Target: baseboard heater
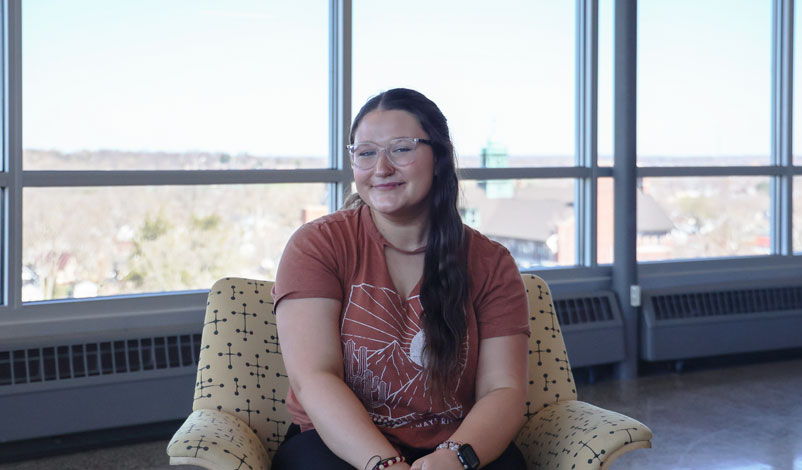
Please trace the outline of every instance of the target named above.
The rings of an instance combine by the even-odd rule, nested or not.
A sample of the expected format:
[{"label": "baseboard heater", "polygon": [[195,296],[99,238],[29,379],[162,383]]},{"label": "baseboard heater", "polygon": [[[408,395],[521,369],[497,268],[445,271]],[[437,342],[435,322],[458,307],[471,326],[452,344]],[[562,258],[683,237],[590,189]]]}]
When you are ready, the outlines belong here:
[{"label": "baseboard heater", "polygon": [[598,365],[618,362],[625,359],[624,333],[621,311],[614,293],[607,291],[598,292],[554,299],[554,305],[560,324],[572,368]]},{"label": "baseboard heater", "polygon": [[117,334],[112,337],[65,341],[36,339],[35,345],[18,342],[11,347],[0,347],[0,443],[5,442],[182,419],[191,412],[198,357],[201,346],[201,331],[177,331],[159,335],[128,337]]},{"label": "baseboard heater", "polygon": [[695,290],[663,290],[647,293],[644,298],[641,332],[641,357],[649,361],[674,360],[802,347],[802,285],[775,286],[757,286],[753,285],[740,287],[730,285],[715,289]]}]

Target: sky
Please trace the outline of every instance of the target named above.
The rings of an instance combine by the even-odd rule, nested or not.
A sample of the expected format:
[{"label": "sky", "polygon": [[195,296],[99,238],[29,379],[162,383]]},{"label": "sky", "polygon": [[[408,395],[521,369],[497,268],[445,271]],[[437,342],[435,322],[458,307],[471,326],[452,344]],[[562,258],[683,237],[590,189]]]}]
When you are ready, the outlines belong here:
[{"label": "sky", "polygon": [[[281,2],[262,0],[172,0],[168,1],[26,0],[23,4],[23,147],[60,150],[199,151],[270,156],[325,156],[328,146],[328,4],[325,0]],[[567,0],[424,1],[358,0],[353,0],[353,113],[370,95],[399,85],[418,89],[436,102],[448,118],[459,155],[477,155],[490,139],[505,146],[511,155],[572,155],[574,151],[575,107],[575,2]],[[771,0],[639,0],[638,154],[675,156],[768,155],[770,139]],[[599,155],[612,153],[613,0],[600,0],[599,81]]]}]

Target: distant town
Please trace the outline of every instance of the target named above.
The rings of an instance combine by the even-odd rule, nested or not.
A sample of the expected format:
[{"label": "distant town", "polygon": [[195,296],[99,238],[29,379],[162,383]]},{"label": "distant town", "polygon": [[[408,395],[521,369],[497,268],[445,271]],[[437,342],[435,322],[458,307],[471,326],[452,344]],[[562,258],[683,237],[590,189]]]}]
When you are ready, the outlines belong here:
[{"label": "distant town", "polygon": [[[298,184],[25,188],[23,195],[23,302],[206,288],[218,278],[228,275],[272,279],[285,242],[299,225],[329,212],[327,183]],[[765,177],[643,178],[638,186],[638,258],[642,261],[759,254],[769,254],[769,177]],[[463,181],[460,209],[465,222],[507,246],[521,269],[575,265],[574,181],[570,179],[513,180]],[[24,170],[91,170],[95,171],[162,170],[289,169],[329,167],[325,157],[266,157],[199,152],[176,153],[105,151],[66,153],[42,150],[24,151]],[[573,166],[573,157],[511,156],[501,146],[490,144],[477,156],[459,156],[461,168]],[[613,261],[613,178],[600,178],[598,186],[598,263],[605,264]],[[769,164],[766,157],[685,158],[652,157],[640,159],[641,166],[748,166]],[[600,157],[600,166],[610,165],[610,158]]]}]

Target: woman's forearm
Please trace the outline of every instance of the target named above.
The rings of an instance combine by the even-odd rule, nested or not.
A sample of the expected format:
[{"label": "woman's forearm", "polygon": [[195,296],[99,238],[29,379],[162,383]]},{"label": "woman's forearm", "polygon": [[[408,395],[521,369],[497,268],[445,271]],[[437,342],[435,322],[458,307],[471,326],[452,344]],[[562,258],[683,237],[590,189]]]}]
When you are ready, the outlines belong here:
[{"label": "woman's forearm", "polygon": [[483,466],[497,459],[505,450],[517,433],[524,421],[525,405],[525,393],[515,388],[499,388],[488,393],[476,402],[459,427],[450,439],[457,442],[470,444],[473,448]]},{"label": "woman's forearm", "polygon": [[[324,442],[337,456],[359,469],[363,469],[372,457],[378,455],[381,459],[397,456],[398,452],[389,442],[373,423],[363,405],[341,378],[330,373],[319,373],[307,377],[304,383],[296,389],[296,396]],[[404,464],[393,468],[405,468]],[[374,458],[372,463],[378,460]]]}]

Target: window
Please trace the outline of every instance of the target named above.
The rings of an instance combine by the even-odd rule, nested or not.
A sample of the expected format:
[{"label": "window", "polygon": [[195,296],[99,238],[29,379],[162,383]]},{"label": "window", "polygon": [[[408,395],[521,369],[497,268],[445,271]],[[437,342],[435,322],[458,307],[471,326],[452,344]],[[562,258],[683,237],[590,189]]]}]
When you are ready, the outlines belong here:
[{"label": "window", "polygon": [[[465,221],[509,248],[521,269],[596,265],[595,244],[587,244],[577,234],[595,234],[586,204],[595,200],[595,193],[589,198],[579,196],[580,189],[591,184],[596,149],[589,145],[577,148],[578,138],[589,142],[596,132],[595,119],[589,104],[597,91],[587,86],[588,93],[577,94],[577,77],[590,83],[597,70],[590,66],[577,66],[577,54],[584,58],[591,54],[598,40],[590,13],[595,6],[590,2],[568,2],[503,0],[489,5],[478,2],[406,2],[405,9],[427,12],[415,17],[414,35],[409,33],[409,17],[387,16],[386,3],[358,0],[353,3],[353,109],[354,113],[369,97],[394,86],[418,89],[436,102],[448,119],[462,174],[463,199],[460,208]],[[610,32],[612,3],[608,4],[606,33]],[[612,73],[607,61],[608,81]],[[578,127],[579,120],[591,124]],[[605,123],[611,129],[610,115]]]},{"label": "window", "polygon": [[367,0],[355,0],[353,8],[353,104],[354,113],[371,96],[389,88],[402,87],[417,89],[436,102],[447,117],[462,168],[497,167],[568,166],[574,164],[575,60],[575,2],[501,0],[492,3],[478,2],[409,0],[403,4],[406,11],[426,13],[412,16],[387,14],[387,3]]},{"label": "window", "polygon": [[290,2],[281,4],[252,0],[233,3],[191,0],[128,2],[81,0],[61,3],[36,0],[23,2],[23,141],[25,170],[161,170],[291,168],[328,167],[328,9],[319,2]]},{"label": "window", "polygon": [[[613,156],[614,0],[462,2],[406,2],[403,10],[426,14],[388,14],[389,3],[361,0],[279,2],[192,0],[130,2],[11,0],[5,2],[7,151],[0,176],[7,246],[4,311],[22,309],[42,315],[70,315],[75,309],[50,300],[79,302],[90,313],[161,311],[188,306],[215,278],[225,275],[271,278],[287,238],[300,224],[336,209],[353,184],[342,142],[353,115],[370,95],[399,85],[419,89],[440,105],[451,125],[463,183],[460,208],[465,222],[507,246],[522,270],[539,270],[567,279],[587,274],[595,280],[610,278],[616,241]],[[638,4],[637,246],[632,247],[641,263],[690,269],[688,260],[753,256],[770,266],[778,255],[797,261],[802,250],[802,166],[788,143],[801,141],[802,120],[776,110],[801,108],[802,93],[793,93],[795,103],[784,103],[782,94],[799,88],[802,71],[786,84],[780,71],[801,61],[772,52],[787,50],[791,40],[776,33],[789,21],[789,1],[743,0],[677,1],[641,0]]]},{"label": "window", "polygon": [[639,1],[638,48],[638,193],[637,257],[639,261],[672,260],[770,254],[772,250],[771,223],[785,216],[772,208],[770,187],[780,179],[780,171],[769,166],[780,157],[771,149],[772,136],[780,127],[772,128],[772,1],[722,1],[697,2],[686,0],[668,3],[652,0]]},{"label": "window", "polygon": [[743,255],[766,255],[770,253],[770,196],[769,192],[770,182],[768,177],[663,177],[659,178],[644,178],[638,189],[637,197],[638,213],[637,251],[639,260],[648,261],[710,257],[725,257]]},{"label": "window", "polygon": [[293,231],[303,223],[328,213],[327,184],[304,184],[173,186],[119,186],[52,188],[28,188],[24,190],[23,269],[22,302],[67,298],[80,298],[151,292],[205,289],[223,276],[237,276],[260,279],[273,279],[282,250]]},{"label": "window", "polygon": [[772,2],[768,0],[712,0],[701,2],[689,0],[666,2],[659,0],[641,0],[638,4],[638,166],[745,166],[766,165],[770,164],[772,21]]},{"label": "window", "polygon": [[574,209],[574,181],[570,179],[551,179],[545,180],[530,179],[526,180],[468,180],[462,182],[463,197],[459,208],[466,223],[490,238],[506,246],[514,257],[520,269],[525,270],[539,267],[575,265],[575,239],[576,225]]},{"label": "window", "polygon": [[[272,3],[252,0],[233,3],[181,0],[168,2],[100,2],[93,0],[59,3],[30,0],[22,5],[23,123],[23,167],[32,186],[22,190],[22,302],[202,289],[226,274],[271,279],[287,238],[301,223],[330,211],[332,174],[323,172],[306,185],[297,181],[300,169],[326,169],[334,167],[329,142],[328,8],[321,2]],[[255,184],[272,179],[276,184]],[[134,174],[140,183],[130,185]]]}]

